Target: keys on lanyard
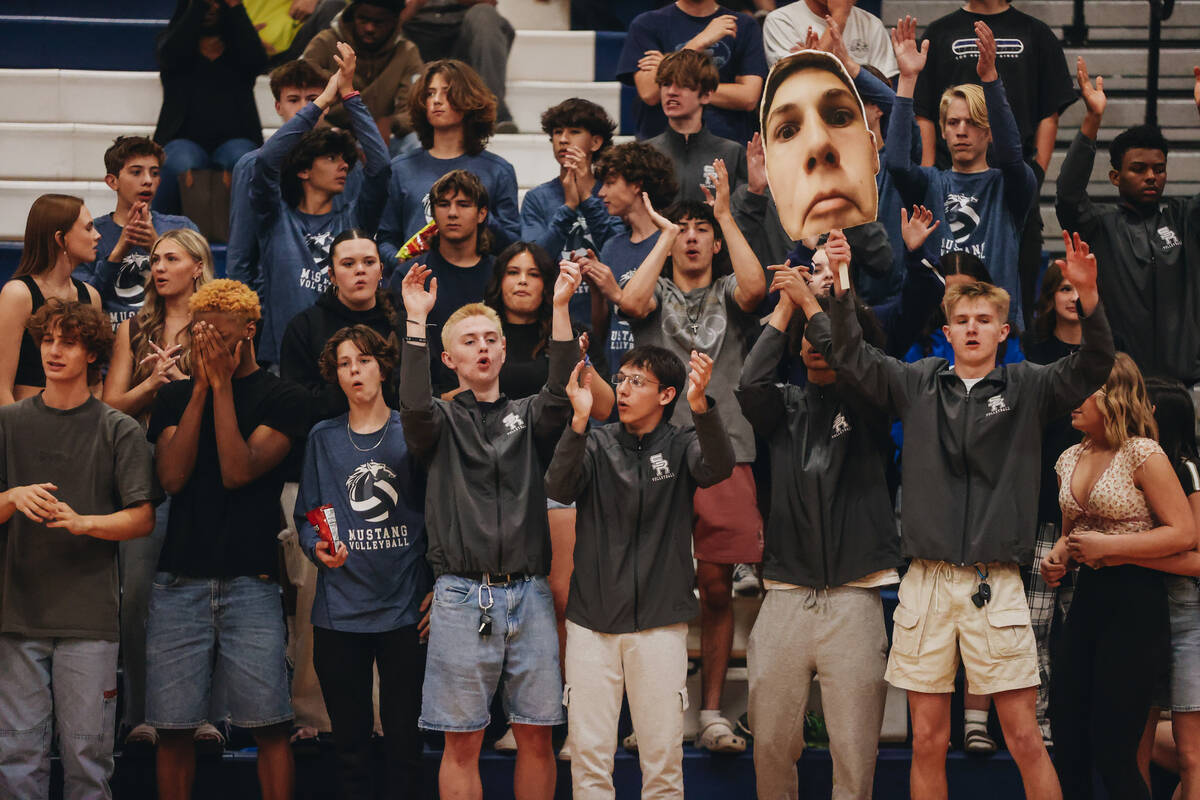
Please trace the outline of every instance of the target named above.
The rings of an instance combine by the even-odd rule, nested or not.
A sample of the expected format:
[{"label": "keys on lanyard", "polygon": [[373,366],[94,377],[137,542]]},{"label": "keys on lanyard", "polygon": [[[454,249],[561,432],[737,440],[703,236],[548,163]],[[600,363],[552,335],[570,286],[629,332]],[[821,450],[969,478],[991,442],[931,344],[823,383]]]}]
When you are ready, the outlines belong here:
[{"label": "keys on lanyard", "polygon": [[982,568],[977,564],[975,569],[980,581],[978,589],[971,597],[972,602],[980,609],[989,602],[992,596],[991,588],[987,580],[990,572],[985,564]]},{"label": "keys on lanyard", "polygon": [[[484,582],[480,584],[478,596],[478,604],[481,612],[480,615],[478,632],[480,636],[484,637],[491,636],[493,620],[488,612],[493,607],[494,601],[492,595],[492,589],[489,583]],[[487,594],[486,605],[484,599],[484,594],[485,590]]]}]

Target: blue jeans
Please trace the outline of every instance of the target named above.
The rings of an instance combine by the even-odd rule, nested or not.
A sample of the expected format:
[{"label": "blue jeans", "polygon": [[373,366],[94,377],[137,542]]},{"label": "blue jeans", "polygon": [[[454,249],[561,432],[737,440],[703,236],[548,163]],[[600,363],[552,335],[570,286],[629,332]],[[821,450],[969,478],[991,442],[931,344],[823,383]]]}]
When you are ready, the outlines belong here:
[{"label": "blue jeans", "polygon": [[275,582],[255,577],[219,579],[192,578],[159,571],[152,585],[147,633],[146,723],[163,730],[190,730],[209,720],[213,684],[220,685],[233,725],[258,729],[290,720],[292,715],[285,659],[286,637],[279,586]]},{"label": "blue jeans", "polygon": [[[489,615],[492,619],[491,635],[483,636],[479,633],[481,583],[448,573],[439,577],[435,584],[420,722],[420,727],[431,731],[466,732],[485,729],[490,719],[490,703],[495,692],[500,689],[508,722],[532,725],[555,725],[564,722],[557,628],[552,596],[546,577],[536,577],[491,588]],[[485,587],[482,599],[485,606],[490,600]]]},{"label": "blue jeans", "polygon": [[175,139],[165,145],[165,160],[162,166],[160,186],[151,203],[153,211],[170,214],[182,214],[182,208],[179,187],[179,176],[189,170],[218,169],[231,172],[239,159],[245,154],[256,148],[255,144],[247,139],[233,139],[222,143],[210,153],[193,141],[186,139]]},{"label": "blue jeans", "polygon": [[8,634],[0,636],[0,798],[48,798],[50,794],[50,754],[52,737],[57,730],[64,774],[64,800],[90,800],[113,797],[108,783],[112,773],[116,699],[118,642],[69,638],[37,639]]}]

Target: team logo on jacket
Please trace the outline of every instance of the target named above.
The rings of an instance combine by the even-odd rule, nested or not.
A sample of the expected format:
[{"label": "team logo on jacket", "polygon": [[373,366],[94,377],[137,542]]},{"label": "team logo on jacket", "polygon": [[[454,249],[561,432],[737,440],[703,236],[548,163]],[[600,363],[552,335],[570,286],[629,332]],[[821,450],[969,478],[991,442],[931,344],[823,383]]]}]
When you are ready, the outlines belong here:
[{"label": "team logo on jacket", "polygon": [[650,456],[649,463],[654,472],[653,481],[659,481],[669,479],[675,477],[671,470],[668,461],[661,452]]},{"label": "team logo on jacket", "polygon": [[991,416],[1007,412],[1011,410],[1005,401],[1003,395],[997,395],[992,397],[988,398],[988,410],[986,416]]},{"label": "team logo on jacket", "polygon": [[1157,232],[1162,242],[1163,250],[1169,250],[1181,245],[1181,242],[1176,233],[1170,227],[1165,226],[1158,228]]},{"label": "team logo on jacket", "polygon": [[514,412],[511,412],[501,420],[505,427],[507,434],[512,434],[525,429],[526,426],[522,418]]},{"label": "team logo on jacket", "polygon": [[851,430],[851,427],[843,413],[838,412],[833,419],[832,428],[832,433],[831,438],[838,438]]},{"label": "team logo on jacket", "polygon": [[369,461],[357,467],[345,481],[351,508],[367,522],[382,522],[388,519],[398,504],[397,476],[388,466],[374,461]]}]

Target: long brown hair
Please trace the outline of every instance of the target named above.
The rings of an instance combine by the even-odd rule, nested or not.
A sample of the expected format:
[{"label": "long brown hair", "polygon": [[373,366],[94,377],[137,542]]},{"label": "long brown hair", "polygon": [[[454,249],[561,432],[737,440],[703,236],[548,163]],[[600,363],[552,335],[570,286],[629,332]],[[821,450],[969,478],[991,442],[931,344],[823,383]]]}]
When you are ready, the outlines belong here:
[{"label": "long brown hair", "polygon": [[37,198],[30,208],[25,229],[23,249],[14,277],[29,275],[40,275],[52,269],[62,248],[57,241],[57,234],[69,231],[79,217],[84,204],[82,199],[75,196],[59,194],[44,194]]},{"label": "long brown hair", "polygon": [[[152,352],[152,343],[164,348],[179,344],[183,345],[177,363],[182,373],[190,375],[192,365],[190,357],[190,325],[185,325],[172,342],[163,341],[166,322],[166,301],[158,294],[152,274],[147,279],[144,303],[131,324],[132,333],[130,343],[134,366],[132,385],[137,385],[151,374],[154,368],[153,362],[144,361]],[[203,236],[191,229],[175,229],[163,233],[150,248],[151,258],[161,243],[168,241],[176,242],[193,260],[202,264],[201,273],[193,287],[198,288],[213,279],[213,262],[210,248]]]},{"label": "long brown hair", "polygon": [[1130,437],[1142,437],[1157,439],[1158,433],[1156,422],[1143,377],[1138,367],[1131,357],[1124,353],[1118,352],[1108,379],[1095,400],[1104,420],[1105,437],[1109,446],[1116,450]]},{"label": "long brown hair", "polygon": [[1061,269],[1052,260],[1042,278],[1040,290],[1034,313],[1033,330],[1036,341],[1046,341],[1053,337],[1057,321],[1055,297],[1064,280]]},{"label": "long brown hair", "polygon": [[477,155],[482,152],[493,133],[497,110],[497,100],[476,71],[464,62],[454,59],[443,59],[427,63],[424,72],[409,93],[409,110],[413,128],[425,149],[430,149],[433,144],[433,128],[427,117],[427,93],[433,77],[441,74],[448,84],[448,99],[451,107],[462,114],[463,138],[464,148],[469,155]]}]

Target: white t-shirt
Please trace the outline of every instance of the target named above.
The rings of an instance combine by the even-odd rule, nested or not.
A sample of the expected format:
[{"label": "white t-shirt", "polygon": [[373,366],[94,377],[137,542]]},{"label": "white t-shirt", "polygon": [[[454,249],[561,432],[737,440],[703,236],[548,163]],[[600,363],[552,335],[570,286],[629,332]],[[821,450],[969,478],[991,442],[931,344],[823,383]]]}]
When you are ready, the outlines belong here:
[{"label": "white t-shirt", "polygon": [[[879,18],[857,7],[852,9],[843,32],[843,38],[851,57],[861,65],[872,65],[889,78],[896,76],[899,71],[888,32]],[[825,20],[811,11],[805,0],[797,1],[771,12],[764,21],[763,41],[768,67],[787,55],[797,42],[803,43],[808,27],[819,35],[826,30]]]}]

